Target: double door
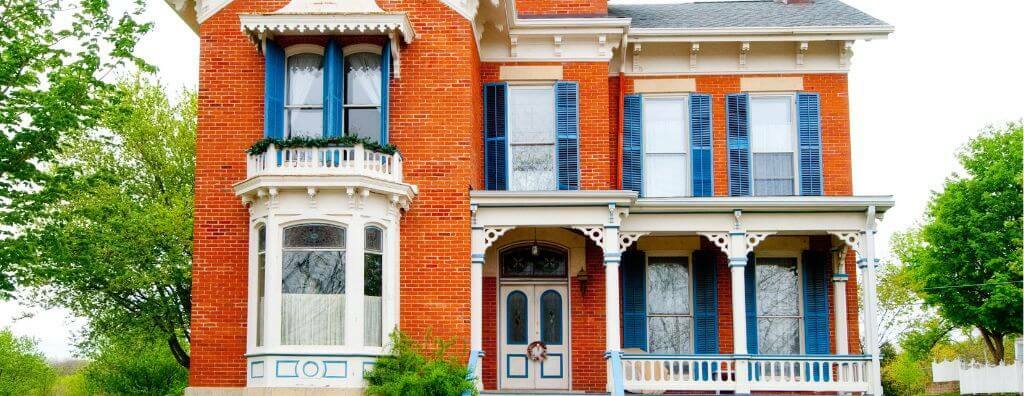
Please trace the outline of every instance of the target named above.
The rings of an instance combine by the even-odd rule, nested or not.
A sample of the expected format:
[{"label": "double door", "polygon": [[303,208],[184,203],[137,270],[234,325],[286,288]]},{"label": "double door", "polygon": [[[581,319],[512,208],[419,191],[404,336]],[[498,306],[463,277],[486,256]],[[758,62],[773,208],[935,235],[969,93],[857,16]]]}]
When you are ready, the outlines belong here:
[{"label": "double door", "polygon": [[565,284],[548,284],[537,283],[504,285],[499,290],[499,359],[500,385],[502,389],[536,389],[565,390],[569,388],[568,305],[567,288]]}]

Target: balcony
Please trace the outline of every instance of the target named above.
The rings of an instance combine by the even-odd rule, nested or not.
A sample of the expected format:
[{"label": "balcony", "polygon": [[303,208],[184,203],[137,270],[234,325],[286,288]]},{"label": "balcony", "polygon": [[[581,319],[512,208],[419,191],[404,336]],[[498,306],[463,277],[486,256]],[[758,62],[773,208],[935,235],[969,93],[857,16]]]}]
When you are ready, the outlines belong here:
[{"label": "balcony", "polygon": [[305,189],[311,196],[320,190],[342,190],[350,196],[356,194],[367,196],[372,192],[386,196],[394,203],[406,206],[417,193],[416,187],[403,182],[403,161],[400,153],[388,154],[368,149],[360,144],[350,147],[293,147],[281,148],[271,144],[263,153],[247,154],[247,179],[234,185],[235,194],[244,197],[267,192],[273,196],[279,189]]},{"label": "balcony", "polygon": [[851,392],[866,392],[870,391],[869,367],[871,363],[870,357],[857,355],[785,356],[678,355],[625,354],[622,359],[624,388],[633,391],[672,391],[691,390],[714,391],[734,391],[745,388],[751,391],[765,392],[818,391]]},{"label": "balcony", "polygon": [[366,149],[362,144],[351,147],[312,147],[278,148],[271,144],[264,153],[248,155],[247,178],[251,179],[260,176],[364,176],[395,183],[402,183],[402,159],[400,154],[385,154]]}]

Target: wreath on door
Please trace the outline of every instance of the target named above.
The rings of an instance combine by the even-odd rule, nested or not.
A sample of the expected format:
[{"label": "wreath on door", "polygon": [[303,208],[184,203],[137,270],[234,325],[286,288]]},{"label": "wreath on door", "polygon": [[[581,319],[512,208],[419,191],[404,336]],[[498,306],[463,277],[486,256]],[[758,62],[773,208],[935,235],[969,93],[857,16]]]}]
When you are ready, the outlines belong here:
[{"label": "wreath on door", "polygon": [[529,359],[533,361],[541,361],[546,360],[547,354],[547,345],[540,341],[534,341],[527,346],[526,352]]}]

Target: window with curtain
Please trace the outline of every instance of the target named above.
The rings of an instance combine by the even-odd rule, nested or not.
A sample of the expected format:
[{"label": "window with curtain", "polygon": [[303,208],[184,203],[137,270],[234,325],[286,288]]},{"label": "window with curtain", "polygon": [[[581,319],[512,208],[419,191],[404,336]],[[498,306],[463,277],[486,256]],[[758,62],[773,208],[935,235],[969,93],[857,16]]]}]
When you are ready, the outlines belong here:
[{"label": "window with curtain", "polygon": [[303,224],[285,228],[283,241],[281,319],[281,344],[286,345],[342,345],[344,340],[345,284],[345,228],[326,224]]},{"label": "window with curtain", "polygon": [[557,189],[555,109],[555,95],[553,86],[513,86],[509,88],[508,130],[510,153],[508,191],[548,191]]},{"label": "window with curtain", "polygon": [[383,230],[375,226],[368,226],[365,230],[364,275],[364,346],[382,346],[382,284]]},{"label": "window with curtain", "polygon": [[797,258],[765,258],[757,257],[756,262],[756,288],[758,351],[762,354],[792,355],[800,353],[801,316],[800,307],[800,290]]},{"label": "window with curtain", "polygon": [[648,352],[654,354],[688,354],[693,353],[692,308],[691,299],[689,261],[687,257],[649,257],[647,265],[647,309],[648,331]]},{"label": "window with curtain", "polygon": [[263,346],[265,319],[264,307],[265,305],[265,281],[266,271],[265,267],[266,261],[266,228],[262,226],[257,230],[257,314],[256,337],[256,346]]},{"label": "window with curtain", "polygon": [[323,137],[323,56],[319,53],[295,53],[287,58],[287,91],[285,107],[286,111],[286,137]]},{"label": "window with curtain", "polygon": [[354,135],[379,142],[381,133],[381,83],[382,75],[381,54],[369,52],[357,52],[345,56],[345,89],[344,110],[345,130],[347,135]]},{"label": "window with curtain", "polygon": [[756,196],[786,196],[795,194],[795,152],[797,143],[794,124],[793,95],[761,96],[751,95],[750,100],[750,136],[752,193]]},{"label": "window with curtain", "polygon": [[644,98],[643,107],[643,134],[644,162],[643,189],[645,197],[678,197],[688,195],[688,183],[686,182],[689,166],[687,159],[688,144],[687,111],[687,98]]}]

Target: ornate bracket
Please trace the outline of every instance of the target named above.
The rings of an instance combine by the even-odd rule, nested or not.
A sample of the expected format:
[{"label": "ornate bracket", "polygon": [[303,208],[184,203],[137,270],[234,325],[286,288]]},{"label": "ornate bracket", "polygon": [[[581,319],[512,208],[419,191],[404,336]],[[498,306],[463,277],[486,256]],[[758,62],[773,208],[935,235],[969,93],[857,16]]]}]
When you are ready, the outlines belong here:
[{"label": "ornate bracket", "polygon": [[690,70],[695,70],[697,65],[697,55],[700,50],[700,43],[691,43],[689,66]]},{"label": "ornate bracket", "polygon": [[600,226],[596,226],[592,227],[588,226],[573,226],[573,228],[582,232],[599,246],[603,248],[604,228]]},{"label": "ornate bracket", "polygon": [[804,56],[807,51],[809,46],[808,42],[804,41],[799,43],[797,48],[796,55],[796,65],[800,66],[804,65]]},{"label": "ornate bracket", "polygon": [[498,239],[508,231],[513,229],[515,227],[491,227],[484,229],[484,249],[489,247]]},{"label": "ornate bracket", "polygon": [[517,36],[512,35],[511,37],[510,35],[510,54],[512,58],[516,58],[519,54],[518,41],[519,40]]},{"label": "ornate bracket", "polygon": [[750,42],[742,42],[741,44],[739,56],[739,65],[741,69],[746,68],[747,62],[747,57],[750,51]]},{"label": "ornate bracket", "polygon": [[773,234],[776,234],[773,232],[766,232],[752,233],[748,232],[745,236],[746,245],[746,253],[751,253],[757,245],[759,245],[764,239]]},{"label": "ornate bracket", "polygon": [[315,209],[317,206],[317,189],[312,187],[307,187],[307,192],[309,203],[309,207]]},{"label": "ornate bracket", "polygon": [[829,234],[835,236],[843,242],[846,248],[852,249],[859,254],[863,254],[861,250],[861,245],[860,240],[861,236],[859,231],[828,231]]},{"label": "ornate bracket", "polygon": [[554,48],[555,46],[554,52],[555,57],[562,57],[564,53],[564,43],[562,35],[557,35],[553,37]]},{"label": "ornate bracket", "polygon": [[619,250],[620,252],[624,251],[641,237],[650,233],[646,232],[636,232],[634,233],[620,233],[619,238],[620,238],[619,245]]},{"label": "ornate bracket", "polygon": [[642,43],[634,43],[633,46],[632,71],[632,72],[637,73],[642,71],[641,60]]},{"label": "ornate bracket", "polygon": [[703,236],[718,247],[724,253],[728,256],[729,252],[729,243],[730,237],[728,233],[698,233]]},{"label": "ornate bracket", "polygon": [[844,41],[840,47],[839,66],[847,66],[850,57],[852,52],[853,41]]}]

